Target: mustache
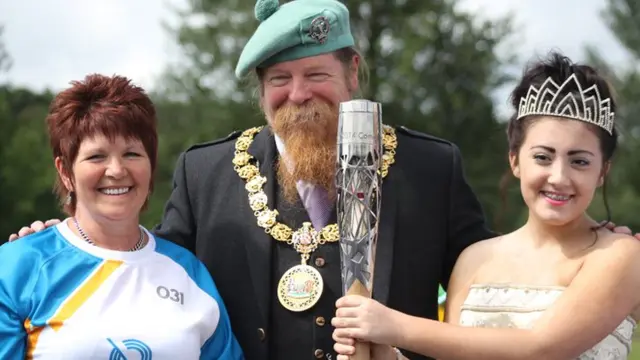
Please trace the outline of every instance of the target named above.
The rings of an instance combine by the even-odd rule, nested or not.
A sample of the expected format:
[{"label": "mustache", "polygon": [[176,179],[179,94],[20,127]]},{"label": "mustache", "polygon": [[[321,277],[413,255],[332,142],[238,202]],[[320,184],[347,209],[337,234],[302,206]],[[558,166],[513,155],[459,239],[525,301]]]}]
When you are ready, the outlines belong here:
[{"label": "mustache", "polygon": [[301,105],[286,104],[278,108],[273,119],[273,126],[275,131],[285,140],[293,136],[299,136],[302,134],[315,134],[320,137],[325,138],[334,134],[337,132],[338,114],[338,108],[322,101],[312,101]]}]

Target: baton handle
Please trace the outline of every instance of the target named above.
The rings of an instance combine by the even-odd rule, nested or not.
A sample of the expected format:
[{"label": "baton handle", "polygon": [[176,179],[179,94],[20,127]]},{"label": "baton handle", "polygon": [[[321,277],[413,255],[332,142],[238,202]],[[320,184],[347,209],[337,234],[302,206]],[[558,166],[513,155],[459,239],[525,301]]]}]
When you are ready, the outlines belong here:
[{"label": "baton handle", "polygon": [[[350,356],[350,360],[371,360],[370,347],[370,343],[368,342],[356,341],[354,345],[355,347],[355,351],[354,355]],[[356,278],[353,283],[347,291],[347,295],[358,295],[366,297],[371,297],[371,295],[365,286]]]}]

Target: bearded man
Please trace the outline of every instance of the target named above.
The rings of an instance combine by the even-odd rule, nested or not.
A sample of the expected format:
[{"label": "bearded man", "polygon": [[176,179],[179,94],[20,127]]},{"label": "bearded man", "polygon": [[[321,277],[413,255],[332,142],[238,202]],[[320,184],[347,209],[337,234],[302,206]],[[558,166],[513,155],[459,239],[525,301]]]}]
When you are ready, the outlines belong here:
[{"label": "bearded man", "polygon": [[[234,133],[226,138],[191,147],[180,156],[174,176],[174,187],[162,220],[153,232],[191,250],[205,263],[215,280],[228,311],[233,330],[248,360],[267,360],[334,359],[331,319],[335,313],[335,302],[342,294],[335,203],[336,146],[339,103],[352,99],[358,90],[363,61],[354,47],[347,8],[337,0],[295,0],[279,6],[276,0],[258,0],[255,17],[261,22],[241,54],[236,71],[239,79],[251,74],[258,79],[261,108],[266,118],[266,126]],[[384,143],[387,159],[384,163],[380,221],[374,273],[373,297],[385,305],[411,315],[438,320],[438,292],[440,282],[446,288],[454,264],[461,251],[474,242],[495,236],[486,226],[480,204],[465,180],[460,151],[450,142],[406,129],[384,126]],[[42,222],[20,231],[21,236],[42,228]],[[426,359],[407,352],[405,356],[414,359]]]},{"label": "bearded man", "polygon": [[[227,307],[234,332],[248,359],[334,359],[331,319],[335,312],[335,301],[342,296],[335,202],[336,147],[339,103],[353,98],[358,91],[364,63],[354,46],[347,8],[337,0],[297,0],[278,6],[277,1],[257,1],[256,16],[261,23],[243,50],[236,69],[238,79],[253,75],[258,81],[260,105],[266,119],[266,126],[232,134],[227,138],[192,147],[180,156],[175,174],[175,186],[161,224],[154,230],[157,234],[193,250],[210,269]],[[382,188],[381,210],[373,290],[374,298],[396,309],[418,316],[438,319],[438,283],[446,284],[458,254],[471,243],[494,236],[487,228],[479,203],[464,179],[459,150],[449,142],[405,129],[384,126],[385,153],[393,160],[387,163]],[[304,245],[305,239],[313,245],[310,252]],[[412,359],[424,359],[407,353]]]},{"label": "bearded man", "polygon": [[[248,359],[334,359],[331,319],[335,312],[335,302],[341,296],[340,255],[336,233],[336,147],[339,103],[353,98],[358,91],[365,63],[355,48],[346,7],[337,0],[297,0],[278,6],[277,2],[258,1],[255,15],[261,23],[243,50],[236,69],[238,78],[253,76],[258,80],[260,105],[266,119],[266,126],[235,133],[224,139],[192,147],[180,157],[175,174],[175,187],[157,234],[192,249],[211,271],[227,307],[234,332]],[[402,128],[384,127],[385,151],[392,159],[383,178],[381,208],[373,296],[391,307],[418,316],[438,319],[438,283],[446,284],[458,254],[471,243],[494,236],[487,228],[479,203],[464,179],[459,150],[449,142]],[[315,236],[315,250],[305,253],[306,247],[297,244]],[[303,263],[316,270],[299,271]],[[423,358],[407,353],[413,359]]]}]

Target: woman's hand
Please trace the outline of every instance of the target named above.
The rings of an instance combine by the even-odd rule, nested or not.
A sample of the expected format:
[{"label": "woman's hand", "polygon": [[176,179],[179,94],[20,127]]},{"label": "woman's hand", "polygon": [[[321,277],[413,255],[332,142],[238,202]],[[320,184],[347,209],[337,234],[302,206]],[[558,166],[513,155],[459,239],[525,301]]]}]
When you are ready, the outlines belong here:
[{"label": "woman's hand", "polygon": [[351,295],[340,298],[336,303],[336,316],[332,320],[332,325],[336,328],[334,331],[334,340],[339,343],[348,346],[352,346],[353,339],[357,339],[379,344],[388,345],[395,345],[399,334],[399,326],[397,326],[397,318],[401,314],[387,307],[372,299],[355,295]]}]

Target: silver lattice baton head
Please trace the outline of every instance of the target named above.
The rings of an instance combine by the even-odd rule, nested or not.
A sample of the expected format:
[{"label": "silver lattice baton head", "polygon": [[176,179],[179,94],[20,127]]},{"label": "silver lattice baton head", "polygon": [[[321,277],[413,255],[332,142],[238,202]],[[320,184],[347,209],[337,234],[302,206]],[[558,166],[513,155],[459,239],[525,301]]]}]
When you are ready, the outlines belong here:
[{"label": "silver lattice baton head", "polygon": [[340,107],[337,149],[336,189],[337,193],[337,220],[340,238],[341,261],[343,289],[344,293],[362,293],[365,289],[367,294],[371,294],[372,288],[375,249],[377,237],[381,194],[381,178],[380,173],[382,150],[382,133],[381,104],[366,100],[359,99],[341,103]]}]

